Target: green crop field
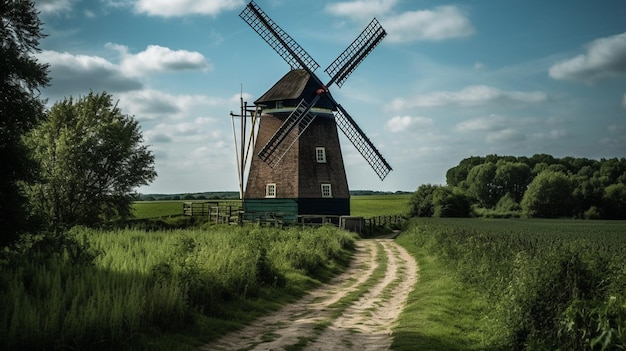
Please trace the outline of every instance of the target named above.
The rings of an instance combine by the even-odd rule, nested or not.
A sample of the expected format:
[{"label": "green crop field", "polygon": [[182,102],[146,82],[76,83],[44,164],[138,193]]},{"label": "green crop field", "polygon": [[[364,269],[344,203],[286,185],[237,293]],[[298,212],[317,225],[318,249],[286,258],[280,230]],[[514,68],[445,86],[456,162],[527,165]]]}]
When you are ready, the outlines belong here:
[{"label": "green crop field", "polygon": [[417,218],[410,221],[406,230],[397,238],[398,242],[414,254],[420,267],[420,279],[414,290],[395,330],[394,348],[400,350],[414,350],[415,345],[421,345],[426,350],[608,350],[624,349],[626,343],[626,221],[543,220],[533,219],[491,219]]},{"label": "green crop field", "polygon": [[[367,218],[376,216],[397,215],[404,215],[408,213],[408,204],[411,194],[396,194],[392,195],[359,195],[351,197],[351,216],[359,216]],[[171,201],[136,201],[133,205],[135,218],[140,219],[182,215],[182,208],[185,201],[179,200],[173,200]],[[240,207],[240,200],[219,200],[220,206],[230,206]],[[207,200],[197,200],[194,202],[202,202]]]},{"label": "green crop field", "polygon": [[[177,200],[169,200],[165,201],[137,201],[133,203],[134,215],[136,219],[157,218],[171,216],[178,216],[183,214],[183,203],[189,201]],[[231,206],[240,207],[240,200],[219,200],[219,206]],[[215,202],[210,200],[196,200],[192,202]]]},{"label": "green crop field", "polygon": [[351,197],[351,215],[368,218],[376,216],[397,215],[407,215],[409,208],[409,200],[412,194],[395,194],[393,195],[360,195]]}]

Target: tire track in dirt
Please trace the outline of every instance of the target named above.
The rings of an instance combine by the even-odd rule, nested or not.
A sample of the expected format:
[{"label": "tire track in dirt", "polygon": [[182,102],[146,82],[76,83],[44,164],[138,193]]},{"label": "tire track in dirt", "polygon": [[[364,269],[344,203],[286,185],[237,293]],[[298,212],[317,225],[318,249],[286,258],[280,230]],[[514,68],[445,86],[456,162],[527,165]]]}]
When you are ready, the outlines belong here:
[{"label": "tire track in dirt", "polygon": [[[375,240],[361,240],[356,243],[356,251],[350,265],[344,272],[299,300],[265,317],[259,319],[239,331],[228,334],[211,344],[204,345],[200,350],[283,350],[290,347],[306,350],[387,350],[392,342],[391,327],[401,312],[408,296],[417,280],[417,266],[412,256],[403,248],[390,239],[377,239]],[[386,265],[385,274],[377,274]],[[379,267],[379,259],[383,264]]]}]

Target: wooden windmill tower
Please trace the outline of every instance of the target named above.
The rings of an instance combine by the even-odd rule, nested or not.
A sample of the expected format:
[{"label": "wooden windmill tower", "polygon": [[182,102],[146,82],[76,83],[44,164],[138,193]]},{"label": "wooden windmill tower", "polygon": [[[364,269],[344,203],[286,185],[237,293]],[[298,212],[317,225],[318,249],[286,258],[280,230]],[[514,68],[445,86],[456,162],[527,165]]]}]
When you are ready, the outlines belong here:
[{"label": "wooden windmill tower", "polygon": [[338,136],[337,127],[343,132],[383,181],[392,168],[345,109],[333,98],[328,89],[333,84],[341,85],[387,33],[375,18],[356,39],[325,71],[332,78],[325,85],[313,72],[320,66],[309,54],[273,21],[267,16],[257,4],[251,1],[239,15],[290,65],[291,70],[255,102],[261,116],[243,200],[244,211],[249,218],[274,214],[286,221],[296,221],[297,216],[316,215],[339,216],[350,214],[350,195]]}]

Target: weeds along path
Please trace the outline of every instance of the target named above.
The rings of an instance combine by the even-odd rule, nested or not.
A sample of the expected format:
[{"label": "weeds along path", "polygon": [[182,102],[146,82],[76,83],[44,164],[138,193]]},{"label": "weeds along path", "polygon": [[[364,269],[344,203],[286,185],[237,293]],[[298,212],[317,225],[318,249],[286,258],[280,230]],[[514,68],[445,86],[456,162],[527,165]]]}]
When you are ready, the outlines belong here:
[{"label": "weeds along path", "polygon": [[354,257],[346,271],[294,303],[285,306],[277,312],[259,319],[240,331],[229,334],[211,344],[203,346],[201,350],[357,350],[387,350],[392,343],[391,327],[404,307],[408,296],[417,280],[418,269],[415,261],[409,253],[391,239],[358,240]]}]

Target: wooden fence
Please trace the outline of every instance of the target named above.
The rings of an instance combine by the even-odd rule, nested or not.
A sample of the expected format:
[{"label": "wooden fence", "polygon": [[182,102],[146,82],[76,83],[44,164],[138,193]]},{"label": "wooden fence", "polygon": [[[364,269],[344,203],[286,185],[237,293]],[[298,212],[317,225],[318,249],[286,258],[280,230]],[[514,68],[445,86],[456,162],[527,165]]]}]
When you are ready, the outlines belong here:
[{"label": "wooden fence", "polygon": [[240,216],[241,208],[237,206],[220,204],[220,202],[210,201],[204,201],[200,202],[183,202],[183,215],[187,216],[208,218],[210,222],[216,223],[227,224],[237,222]]},{"label": "wooden fence", "polygon": [[372,232],[373,228],[389,226],[399,226],[407,219],[401,215],[394,215],[376,216],[368,218],[344,216],[318,215],[298,215],[295,223],[289,223],[289,221],[284,221],[283,215],[276,213],[263,213],[263,215],[256,214],[253,221],[249,219],[239,206],[227,205],[215,201],[183,202],[183,214],[187,216],[203,217],[208,218],[210,222],[222,224],[241,224],[245,222],[250,222],[262,225],[267,225],[281,227],[288,224],[294,224],[304,226],[317,226],[327,224],[333,224],[337,226],[361,233],[365,231]]},{"label": "wooden fence", "polygon": [[377,216],[365,219],[366,225],[370,228],[377,226],[398,225],[402,224],[405,219],[405,217],[401,215],[388,215],[386,216]]}]

